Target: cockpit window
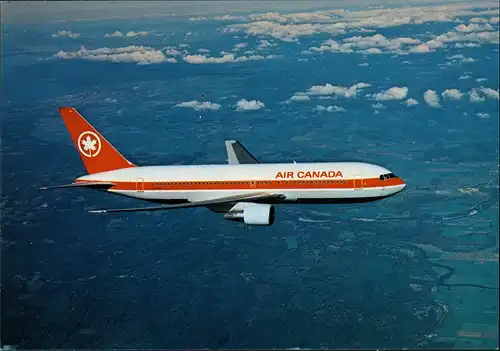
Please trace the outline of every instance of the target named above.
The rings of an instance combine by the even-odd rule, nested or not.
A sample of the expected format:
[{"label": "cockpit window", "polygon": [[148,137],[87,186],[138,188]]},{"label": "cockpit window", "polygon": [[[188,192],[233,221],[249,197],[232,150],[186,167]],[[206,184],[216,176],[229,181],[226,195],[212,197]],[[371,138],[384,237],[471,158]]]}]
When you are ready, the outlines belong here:
[{"label": "cockpit window", "polygon": [[386,180],[397,177],[392,173],[389,173],[387,174],[380,175],[380,180]]}]

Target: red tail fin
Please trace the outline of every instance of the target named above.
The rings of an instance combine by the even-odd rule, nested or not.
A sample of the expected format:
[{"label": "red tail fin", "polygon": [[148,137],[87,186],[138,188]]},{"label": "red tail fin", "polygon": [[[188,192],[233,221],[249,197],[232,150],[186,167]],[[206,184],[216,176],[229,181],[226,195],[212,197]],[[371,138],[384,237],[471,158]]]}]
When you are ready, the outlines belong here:
[{"label": "red tail fin", "polygon": [[88,172],[90,174],[108,171],[125,168],[136,167],[125,158],[94,128],[73,108],[69,107],[64,107],[59,109],[61,115],[64,121],[73,141]]}]

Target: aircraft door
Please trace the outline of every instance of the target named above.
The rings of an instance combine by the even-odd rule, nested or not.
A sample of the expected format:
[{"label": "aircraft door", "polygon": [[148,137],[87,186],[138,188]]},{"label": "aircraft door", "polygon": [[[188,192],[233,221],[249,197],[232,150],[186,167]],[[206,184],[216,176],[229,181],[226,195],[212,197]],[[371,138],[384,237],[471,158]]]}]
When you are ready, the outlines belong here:
[{"label": "aircraft door", "polygon": [[362,179],[361,175],[355,175],[354,178],[353,182],[354,182],[353,186],[354,190],[362,190],[363,188],[363,177]]},{"label": "aircraft door", "polygon": [[139,192],[144,192],[144,178],[138,177],[136,180],[136,191]]}]

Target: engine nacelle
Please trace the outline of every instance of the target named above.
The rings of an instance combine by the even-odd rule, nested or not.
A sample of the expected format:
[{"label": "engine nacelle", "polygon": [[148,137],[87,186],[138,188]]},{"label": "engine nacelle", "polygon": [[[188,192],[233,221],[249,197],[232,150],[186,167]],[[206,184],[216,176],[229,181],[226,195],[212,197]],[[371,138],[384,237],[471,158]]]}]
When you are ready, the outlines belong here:
[{"label": "engine nacelle", "polygon": [[261,204],[249,203],[245,203],[241,202],[236,204],[231,210],[224,214],[224,218],[228,220],[236,221],[251,225],[260,225],[269,226],[273,224],[275,219],[275,208],[273,205]]}]

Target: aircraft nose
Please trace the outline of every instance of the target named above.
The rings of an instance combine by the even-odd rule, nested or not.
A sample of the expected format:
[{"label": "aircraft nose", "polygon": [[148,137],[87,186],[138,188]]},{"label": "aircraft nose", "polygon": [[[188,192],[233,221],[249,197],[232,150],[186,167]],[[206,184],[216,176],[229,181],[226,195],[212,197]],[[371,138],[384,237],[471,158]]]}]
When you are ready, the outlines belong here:
[{"label": "aircraft nose", "polygon": [[397,186],[397,192],[399,192],[403,191],[406,187],[406,183],[400,178],[398,178],[399,182],[399,184]]}]

